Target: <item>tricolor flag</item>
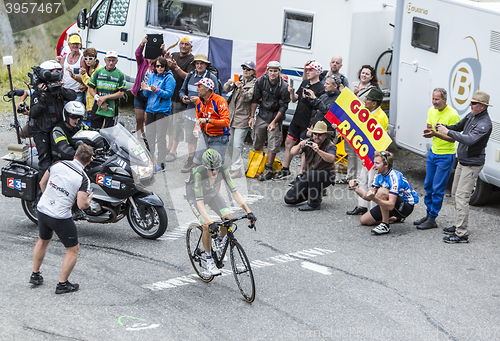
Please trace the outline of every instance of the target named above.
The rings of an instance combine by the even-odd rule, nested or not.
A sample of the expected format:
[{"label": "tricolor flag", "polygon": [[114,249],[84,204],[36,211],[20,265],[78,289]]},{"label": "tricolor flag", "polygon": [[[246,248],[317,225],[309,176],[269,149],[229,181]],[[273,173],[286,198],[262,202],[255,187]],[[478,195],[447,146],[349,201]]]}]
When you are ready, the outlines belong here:
[{"label": "tricolor flag", "polygon": [[351,145],[358,155],[365,162],[365,166],[369,171],[373,166],[374,155],[375,151],[385,151],[392,141],[388,134],[378,122],[364,106],[357,96],[348,88],[344,88],[335,102],[324,117],[331,123],[337,125],[337,129],[347,142]]},{"label": "tricolor flag", "polygon": [[255,62],[256,66],[257,77],[260,77],[266,70],[267,63],[270,61],[280,61],[281,51],[282,44],[276,44],[254,43],[246,41],[231,40],[213,37],[209,37],[209,47],[208,60],[219,70],[219,78],[223,84],[235,74],[242,75],[242,70],[241,65],[247,61],[251,61]]},{"label": "tricolor flag", "polygon": [[190,38],[192,46],[192,54],[195,55],[201,53],[208,55],[209,47],[209,38],[186,34],[187,33],[177,33],[175,32],[152,29],[148,29],[147,32],[149,34],[162,34],[163,36],[165,49],[171,53],[175,52],[179,52],[179,42],[182,37],[187,36]]}]

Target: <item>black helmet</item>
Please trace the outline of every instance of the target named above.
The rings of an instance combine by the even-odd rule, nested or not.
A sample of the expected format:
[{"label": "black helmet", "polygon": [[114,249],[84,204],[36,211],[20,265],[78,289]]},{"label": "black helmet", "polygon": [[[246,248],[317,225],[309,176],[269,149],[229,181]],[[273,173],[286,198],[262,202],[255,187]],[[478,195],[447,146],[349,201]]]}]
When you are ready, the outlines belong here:
[{"label": "black helmet", "polygon": [[84,118],[85,112],[86,112],[85,107],[81,102],[75,101],[70,101],[64,106],[63,113],[63,120],[68,123],[69,123],[69,118],[77,119],[81,120]]},{"label": "black helmet", "polygon": [[213,149],[207,149],[203,154],[202,158],[202,162],[205,168],[209,169],[211,170],[220,168],[222,163],[222,159],[221,156],[218,151],[217,151]]},{"label": "black helmet", "polygon": [[62,79],[63,73],[62,74],[63,69],[61,65],[59,63],[54,60],[49,60],[44,62],[39,66],[38,75],[41,81],[44,82],[51,83],[59,81]]}]

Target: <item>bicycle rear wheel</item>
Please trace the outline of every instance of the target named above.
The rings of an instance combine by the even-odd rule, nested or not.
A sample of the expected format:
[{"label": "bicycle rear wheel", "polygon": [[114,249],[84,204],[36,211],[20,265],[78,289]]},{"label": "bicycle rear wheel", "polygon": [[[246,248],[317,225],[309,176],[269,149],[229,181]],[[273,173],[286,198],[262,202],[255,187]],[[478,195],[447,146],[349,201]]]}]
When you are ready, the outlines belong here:
[{"label": "bicycle rear wheel", "polygon": [[206,264],[206,256],[203,245],[202,240],[202,229],[200,225],[194,223],[189,226],[186,235],[186,245],[188,254],[192,265],[194,269],[197,274],[204,282],[208,282],[212,281],[214,277],[208,272]]},{"label": "bicycle rear wheel", "polygon": [[236,282],[240,291],[240,292],[247,302],[252,303],[255,299],[255,286],[253,274],[249,261],[243,249],[240,244],[236,241],[231,241],[230,253],[232,269],[234,276]]},{"label": "bicycle rear wheel", "polygon": [[391,86],[392,63],[393,51],[391,50],[387,50],[382,53],[378,58],[375,67],[376,73],[379,81],[379,85],[381,90],[390,90]]}]

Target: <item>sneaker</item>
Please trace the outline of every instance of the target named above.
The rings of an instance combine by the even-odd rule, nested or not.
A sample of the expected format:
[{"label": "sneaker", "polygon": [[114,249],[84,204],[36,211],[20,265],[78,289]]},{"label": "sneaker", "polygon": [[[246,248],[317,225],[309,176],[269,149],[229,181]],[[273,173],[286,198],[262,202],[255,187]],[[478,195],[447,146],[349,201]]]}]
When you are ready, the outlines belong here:
[{"label": "sneaker", "polygon": [[264,173],[259,176],[258,179],[260,181],[264,181],[273,179],[274,175],[272,169],[266,169]]},{"label": "sneaker", "polygon": [[73,284],[68,281],[64,282],[66,283],[59,283],[57,284],[55,293],[57,294],[61,294],[66,293],[77,291],[79,288],[79,284]]},{"label": "sneaker", "polygon": [[452,227],[443,228],[443,233],[448,235],[452,235],[455,234],[456,228],[455,226],[450,226]]},{"label": "sneaker", "polygon": [[285,169],[284,167],[276,174],[275,179],[284,179],[291,175],[291,173],[289,169]]},{"label": "sneaker", "polygon": [[378,226],[371,230],[371,232],[377,234],[377,235],[386,234],[390,232],[390,228],[388,224],[381,222]]},{"label": "sneaker", "polygon": [[187,173],[191,171],[196,165],[193,161],[192,159],[188,159],[185,163],[182,169],[181,170],[182,173]]},{"label": "sneaker", "polygon": [[426,221],[422,223],[415,227],[420,230],[424,230],[436,228],[439,226],[435,223],[433,223],[428,220],[426,220]]},{"label": "sneaker", "polygon": [[460,236],[459,236],[454,233],[451,235],[443,237],[443,241],[446,243],[468,243],[468,235]]},{"label": "sneaker", "polygon": [[217,268],[217,267],[214,261],[210,261],[212,262],[207,262],[207,269],[209,273],[213,276],[221,275],[221,270]]},{"label": "sneaker", "polygon": [[430,217],[427,215],[422,218],[418,220],[414,221],[413,225],[414,224],[415,225],[420,225],[427,221],[427,219]]},{"label": "sneaker", "polygon": [[176,155],[170,152],[169,152],[165,159],[166,162],[172,162],[176,160]]},{"label": "sneaker", "polygon": [[30,278],[29,283],[36,285],[39,285],[43,284],[43,278],[41,274],[41,272],[35,273],[33,272]]}]

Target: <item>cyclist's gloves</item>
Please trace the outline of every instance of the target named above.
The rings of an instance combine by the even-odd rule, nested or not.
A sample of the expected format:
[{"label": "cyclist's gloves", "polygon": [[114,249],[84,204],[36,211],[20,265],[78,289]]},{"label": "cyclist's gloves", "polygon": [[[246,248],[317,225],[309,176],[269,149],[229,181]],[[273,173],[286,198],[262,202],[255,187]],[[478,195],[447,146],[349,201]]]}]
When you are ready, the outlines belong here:
[{"label": "cyclist's gloves", "polygon": [[213,223],[209,225],[209,232],[210,232],[212,236],[214,236],[218,233],[218,229],[219,229],[216,223]]},{"label": "cyclist's gloves", "polygon": [[247,214],[247,217],[252,223],[256,221],[257,219],[253,213],[251,212]]}]

